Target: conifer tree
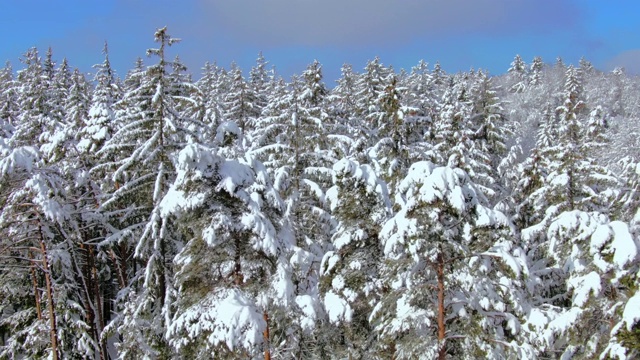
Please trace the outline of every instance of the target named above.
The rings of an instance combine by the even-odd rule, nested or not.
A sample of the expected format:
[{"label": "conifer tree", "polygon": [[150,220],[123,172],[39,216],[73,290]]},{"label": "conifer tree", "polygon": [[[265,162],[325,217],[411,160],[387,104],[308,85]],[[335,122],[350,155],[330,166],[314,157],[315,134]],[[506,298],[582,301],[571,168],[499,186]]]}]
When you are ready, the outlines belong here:
[{"label": "conifer tree", "polygon": [[[370,120],[369,118],[370,114],[378,110],[378,100],[385,87],[384,84],[384,80],[387,76],[389,72],[381,63],[379,58],[375,56],[374,60],[369,61],[366,66],[357,83],[356,101],[357,113],[359,115],[364,119]],[[373,124],[372,127],[376,128]]]},{"label": "conifer tree", "polygon": [[175,259],[176,272],[175,281],[176,294],[175,313],[167,333],[170,342],[182,356],[194,358],[236,358],[240,356],[256,357],[262,353],[267,360],[272,352],[284,351],[282,340],[289,335],[291,323],[287,309],[295,305],[292,298],[293,288],[289,259],[291,244],[287,234],[291,231],[283,227],[279,220],[284,204],[272,186],[266,170],[259,162],[249,159],[227,160],[212,149],[196,145],[190,145],[181,151],[178,160],[178,174],[175,182],[161,203],[162,215],[182,224],[181,228],[188,240]]},{"label": "conifer tree", "polygon": [[519,93],[523,92],[526,87],[526,65],[520,55],[516,55],[508,70],[508,74],[510,75],[511,84],[510,91],[515,93]]},{"label": "conifer tree", "polygon": [[267,92],[270,86],[271,78],[269,70],[266,68],[269,63],[263,56],[262,52],[259,52],[255,66],[252,67],[249,75],[249,82],[252,90],[255,95],[255,101],[254,105],[255,109],[255,113],[259,115],[267,104],[268,96]]},{"label": "conifer tree", "polygon": [[215,64],[206,62],[202,70],[202,77],[196,83],[202,94],[202,101],[203,111],[199,119],[206,125],[208,129],[206,134],[204,134],[207,141],[211,141],[215,136],[218,127],[222,121],[223,105],[223,96],[225,89],[223,89],[222,82],[225,76],[222,69]]},{"label": "conifer tree", "polygon": [[[26,68],[19,72],[18,79],[20,86],[18,101],[20,112],[19,120],[10,142],[15,147],[27,145],[34,145],[39,146],[47,142],[56,130],[63,126],[59,117],[55,116],[49,96],[50,78],[45,73],[37,48],[32,48],[25,53],[22,60]],[[52,70],[50,76],[53,76],[53,68]]]},{"label": "conifer tree", "polygon": [[341,77],[337,81],[337,86],[331,90],[330,100],[334,105],[335,116],[349,124],[350,123],[349,119],[355,117],[356,108],[355,106],[356,76],[351,65],[349,64],[344,64],[341,68]]},{"label": "conifer tree", "polygon": [[486,207],[478,190],[464,171],[460,168],[438,167],[429,162],[418,162],[413,164],[399,186],[399,195],[396,199],[397,214],[384,224],[381,231],[385,260],[382,271],[384,284],[382,297],[369,317],[380,335],[386,353],[400,359],[418,357],[445,359],[449,356],[464,359],[483,358],[530,357],[532,349],[520,340],[520,324],[518,318],[526,307],[519,290],[519,275],[526,271],[526,263],[513,240],[509,222],[503,214]]},{"label": "conifer tree", "polygon": [[255,120],[259,114],[259,108],[256,104],[257,99],[254,91],[246,82],[239,67],[234,66],[229,74],[231,79],[230,88],[224,99],[224,106],[225,110],[223,114],[224,121],[234,121],[239,127],[243,136],[254,127]]},{"label": "conifer tree", "polygon": [[105,42],[103,53],[105,57],[103,63],[94,65],[97,70],[94,79],[96,84],[92,94],[91,103],[89,107],[88,116],[83,127],[80,131],[81,140],[78,145],[79,150],[88,154],[92,154],[100,150],[103,144],[110,139],[116,130],[115,109],[115,104],[119,99],[120,95],[115,82],[115,75],[110,63],[107,43]]},{"label": "conifer tree", "polygon": [[[148,56],[158,56],[158,63],[149,67],[143,73],[131,74],[130,84],[140,84],[124,95],[120,103],[127,107],[116,116],[121,116],[121,127],[98,153],[107,161],[94,167],[94,171],[113,169],[112,181],[120,184],[102,205],[121,225],[105,240],[104,245],[114,246],[127,240],[134,241],[135,247],[134,255],[141,264],[140,270],[132,275],[130,282],[124,290],[127,295],[122,314],[111,326],[116,326],[123,339],[119,346],[122,356],[147,356],[170,357],[170,349],[158,329],[166,329],[167,322],[171,315],[171,307],[174,294],[171,281],[173,274],[171,262],[179,241],[169,223],[160,216],[159,205],[175,176],[175,168],[172,160],[178,150],[188,142],[198,138],[188,127],[193,121],[185,118],[176,110],[177,98],[171,94],[176,85],[166,69],[171,63],[167,61],[165,50],[180,40],[170,36],[165,27],[156,31],[154,39],[161,46],[147,51]],[[126,209],[126,218],[119,212]]]},{"label": "conifer tree", "polygon": [[377,336],[368,319],[374,305],[380,298],[380,259],[383,255],[379,238],[380,224],[388,218],[391,211],[388,191],[385,182],[377,177],[373,168],[369,165],[362,165],[347,159],[342,159],[333,166],[333,186],[327,192],[332,214],[338,224],[331,240],[334,249],[327,252],[322,261],[320,290],[330,322],[338,328],[342,340],[330,350],[331,356],[361,359],[379,356],[377,344]]},{"label": "conifer tree", "polygon": [[544,64],[541,57],[537,56],[532,60],[530,67],[530,77],[529,84],[533,86],[535,86],[541,84],[542,80],[542,71],[544,67]]},{"label": "conifer tree", "polygon": [[[546,320],[533,327],[535,336],[544,340],[546,351],[560,351],[565,356],[589,358],[600,355],[610,341],[609,327],[589,320],[595,318],[606,318],[613,322],[616,316],[601,310],[615,304],[617,296],[596,300],[599,294],[620,292],[619,278],[625,276],[637,253],[626,224],[608,220],[611,195],[602,189],[616,185],[616,179],[603,168],[597,165],[590,156],[590,149],[602,141],[603,123],[597,107],[591,114],[590,119],[586,118],[586,105],[583,101],[582,84],[575,68],[570,65],[567,69],[564,91],[564,102],[556,109],[555,132],[549,132],[551,120],[547,120],[542,135],[549,139],[540,142],[541,149],[538,153],[543,159],[547,174],[537,190],[532,190],[528,203],[544,213],[538,223],[522,230],[522,238],[532,263],[533,294],[538,297],[533,303],[541,304],[532,311]],[[544,309],[545,304],[554,304],[554,308]],[[589,334],[590,342],[585,338],[582,334]],[[624,255],[621,247],[630,251]]]},{"label": "conifer tree", "polygon": [[13,69],[10,62],[7,62],[4,68],[0,70],[0,138],[2,138],[3,145],[11,137],[17,124],[19,112],[17,83],[14,78]]}]

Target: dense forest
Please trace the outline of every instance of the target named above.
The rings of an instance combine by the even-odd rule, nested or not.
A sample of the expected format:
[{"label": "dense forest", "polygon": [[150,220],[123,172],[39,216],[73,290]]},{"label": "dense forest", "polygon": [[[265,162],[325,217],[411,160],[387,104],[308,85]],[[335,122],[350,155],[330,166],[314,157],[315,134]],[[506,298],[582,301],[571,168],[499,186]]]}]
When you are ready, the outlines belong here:
[{"label": "dense forest", "polygon": [[27,51],[17,72],[8,64],[0,72],[0,359],[553,359],[636,358],[640,356],[640,129],[640,79],[619,69],[602,73],[583,58],[576,66],[535,57],[528,65],[517,55],[503,75],[492,76],[481,70],[452,74],[422,61],[410,70],[396,70],[374,58],[360,72],[345,64],[340,79],[330,88],[323,80],[321,63],[313,62],[301,74],[284,81],[261,54],[250,71],[206,63],[196,82],[178,57],[168,55],[179,47],[164,27],[155,33],[155,46],[120,79],[111,68],[107,48],[91,79],[63,59],[57,64],[50,49],[43,57],[35,47]]}]

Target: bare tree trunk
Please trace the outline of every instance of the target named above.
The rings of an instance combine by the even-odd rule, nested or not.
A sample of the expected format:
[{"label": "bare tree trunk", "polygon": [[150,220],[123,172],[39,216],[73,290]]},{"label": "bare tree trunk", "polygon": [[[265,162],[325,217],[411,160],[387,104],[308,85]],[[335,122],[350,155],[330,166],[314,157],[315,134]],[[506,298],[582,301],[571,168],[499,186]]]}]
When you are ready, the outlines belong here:
[{"label": "bare tree trunk", "polygon": [[[78,262],[74,260],[75,255],[72,255],[71,260],[77,270],[78,274],[83,285],[84,303],[85,316],[88,324],[90,327],[90,331],[97,343],[99,340],[99,334],[96,325],[96,313],[94,304],[92,304],[93,298],[93,285],[88,258],[89,258],[88,250],[86,245],[80,242],[80,250],[86,259],[82,263],[82,271],[80,268]],[[69,242],[69,247],[74,245],[70,242]],[[74,250],[71,254],[75,254]]]},{"label": "bare tree trunk", "polygon": [[94,250],[92,246],[88,244],[87,251],[88,249],[87,258],[87,263],[89,270],[90,278],[92,279],[91,283],[93,287],[92,291],[93,295],[92,299],[95,305],[95,312],[97,316],[96,329],[96,340],[100,345],[100,360],[105,360],[106,346],[101,339],[101,335],[105,325],[102,308],[102,301],[100,287],[100,282],[97,271]]},{"label": "bare tree trunk", "polygon": [[120,257],[118,257],[113,249],[110,250],[110,256],[115,267],[119,286],[120,286],[119,291],[125,288],[127,284],[126,267],[127,269],[126,258],[126,245],[122,244],[120,246]]},{"label": "bare tree trunk", "polygon": [[48,300],[49,315],[50,325],[50,334],[53,357],[53,360],[58,360],[58,345],[57,332],[55,312],[55,306],[53,296],[53,291],[49,265],[48,263],[46,246],[44,240],[41,227],[40,230],[40,242],[42,254],[45,277],[46,288]]},{"label": "bare tree trunk", "polygon": [[270,347],[270,336],[269,321],[269,317],[267,311],[265,310],[263,314],[263,317],[266,323],[266,327],[263,333],[264,341],[264,359],[267,360],[271,360]]},{"label": "bare tree trunk", "polygon": [[240,237],[236,235],[235,242],[235,250],[236,252],[234,256],[234,281],[237,286],[241,286],[243,284],[244,280],[242,273],[241,256],[241,241]]},{"label": "bare tree trunk", "polygon": [[35,260],[33,259],[33,255],[31,251],[29,251],[28,256],[31,261],[30,271],[32,279],[34,295],[36,307],[37,316],[38,320],[42,320],[42,313],[40,301],[40,292],[37,285],[37,278],[35,270]]},{"label": "bare tree trunk", "polygon": [[437,258],[436,270],[437,276],[438,300],[438,312],[437,316],[438,336],[438,344],[439,348],[438,353],[438,360],[445,360],[446,358],[445,336],[446,332],[445,323],[445,310],[444,301],[445,295],[444,272],[444,267],[445,263],[441,246]]}]

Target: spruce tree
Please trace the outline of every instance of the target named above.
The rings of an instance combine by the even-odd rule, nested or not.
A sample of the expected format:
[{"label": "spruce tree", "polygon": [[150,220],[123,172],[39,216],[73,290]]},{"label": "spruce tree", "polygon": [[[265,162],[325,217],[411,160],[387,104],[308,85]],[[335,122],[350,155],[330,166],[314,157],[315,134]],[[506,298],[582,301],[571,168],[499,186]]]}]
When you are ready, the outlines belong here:
[{"label": "spruce tree", "polygon": [[531,348],[522,341],[519,317],[527,307],[519,290],[521,273],[526,272],[526,263],[514,241],[509,221],[502,213],[489,209],[468,175],[461,168],[438,167],[429,162],[418,162],[413,164],[399,186],[395,215],[383,225],[380,233],[384,251],[382,299],[375,306],[370,318],[382,341],[380,345],[388,355],[399,359],[421,357],[444,359],[450,356],[463,359],[484,358],[527,357],[531,356]]},{"label": "spruce tree", "polygon": [[188,126],[199,127],[194,121],[183,117],[176,107],[180,99],[172,94],[177,85],[172,80],[167,68],[171,63],[167,61],[165,50],[180,40],[170,36],[165,27],[156,31],[154,39],[160,46],[147,51],[148,56],[158,56],[158,63],[149,67],[143,72],[138,71],[129,77],[129,83],[138,85],[124,95],[120,103],[124,108],[117,114],[120,118],[121,127],[98,153],[106,161],[94,167],[95,171],[113,169],[112,181],[117,185],[102,206],[117,223],[113,233],[104,241],[104,245],[113,246],[129,243],[135,247],[134,254],[141,267],[131,277],[123,292],[123,312],[112,324],[123,337],[119,345],[122,356],[153,356],[163,358],[170,357],[171,351],[158,329],[166,329],[171,313],[174,291],[171,280],[173,275],[171,261],[177,250],[177,243],[182,240],[176,236],[171,224],[161,217],[159,205],[176,175],[173,160],[178,150],[199,137]]}]

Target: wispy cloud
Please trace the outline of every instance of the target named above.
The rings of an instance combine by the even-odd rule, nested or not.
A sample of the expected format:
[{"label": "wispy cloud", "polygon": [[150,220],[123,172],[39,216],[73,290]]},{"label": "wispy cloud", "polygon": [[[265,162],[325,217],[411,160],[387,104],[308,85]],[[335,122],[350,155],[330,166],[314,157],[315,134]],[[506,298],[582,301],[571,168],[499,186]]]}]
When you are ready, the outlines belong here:
[{"label": "wispy cloud", "polygon": [[636,74],[640,74],[640,49],[635,49],[631,50],[625,51],[617,55],[608,61],[607,64],[608,70],[618,67],[623,67],[627,73]]},{"label": "wispy cloud", "polygon": [[574,25],[578,9],[569,1],[497,0],[319,0],[237,0],[231,1],[201,0],[200,5],[210,21],[202,24],[220,22],[234,36],[242,40],[269,46],[287,45],[324,46],[341,46],[357,44],[367,45],[391,42],[403,42],[419,37],[430,37],[451,36],[479,32],[489,35],[510,35],[514,33],[544,31]]}]

